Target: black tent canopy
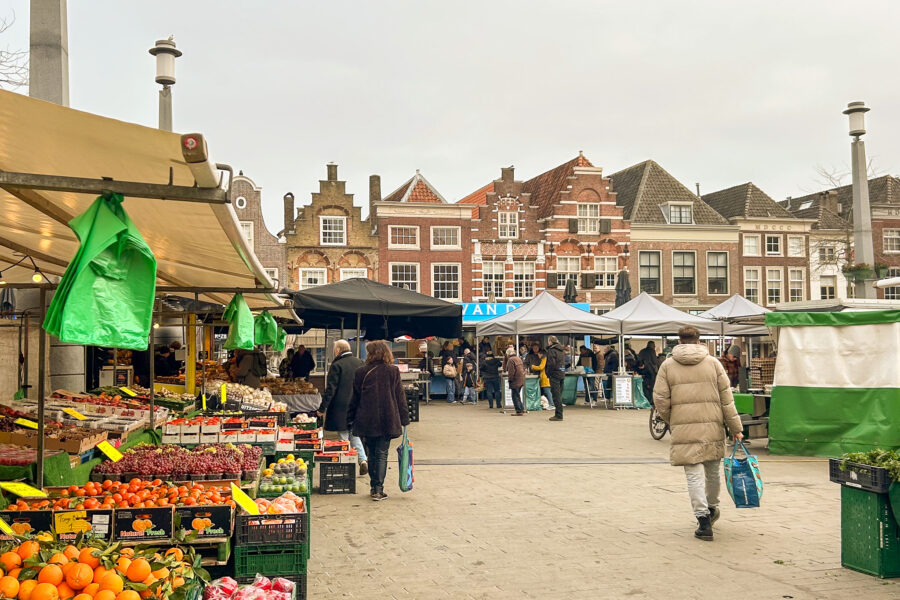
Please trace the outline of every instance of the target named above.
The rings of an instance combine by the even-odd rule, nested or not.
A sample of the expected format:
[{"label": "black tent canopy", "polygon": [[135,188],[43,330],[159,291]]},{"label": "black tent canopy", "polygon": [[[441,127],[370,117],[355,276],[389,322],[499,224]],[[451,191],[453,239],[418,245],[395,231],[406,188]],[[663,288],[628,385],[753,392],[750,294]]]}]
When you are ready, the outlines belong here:
[{"label": "black tent canopy", "polygon": [[384,339],[407,335],[414,338],[433,337],[455,338],[462,335],[462,306],[405,289],[379,283],[363,278],[353,278],[344,281],[295,292],[290,292],[295,312],[304,322],[302,327],[304,331],[314,328],[359,328],[365,331],[365,339]]}]

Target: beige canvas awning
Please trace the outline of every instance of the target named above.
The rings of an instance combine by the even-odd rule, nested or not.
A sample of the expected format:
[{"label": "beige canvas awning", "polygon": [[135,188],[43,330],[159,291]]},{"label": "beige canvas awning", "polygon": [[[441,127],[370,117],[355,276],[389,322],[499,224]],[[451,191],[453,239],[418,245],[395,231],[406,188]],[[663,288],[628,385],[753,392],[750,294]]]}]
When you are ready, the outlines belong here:
[{"label": "beige canvas awning", "polygon": [[[6,91],[0,91],[0,172],[70,177],[193,187],[195,179],[182,154],[180,135],[71,109]],[[209,203],[126,196],[123,206],[158,259],[158,285],[199,288],[271,288],[272,284],[242,234],[239,222],[230,203]],[[17,187],[4,181],[0,195],[0,267],[7,282],[30,282],[35,269],[29,259],[16,268],[9,267],[27,253],[44,273],[57,282],[80,244],[66,222],[89,207],[99,194]],[[250,307],[282,302],[278,298],[259,295],[246,295]],[[223,293],[202,294],[204,300],[226,305],[231,296]]]}]

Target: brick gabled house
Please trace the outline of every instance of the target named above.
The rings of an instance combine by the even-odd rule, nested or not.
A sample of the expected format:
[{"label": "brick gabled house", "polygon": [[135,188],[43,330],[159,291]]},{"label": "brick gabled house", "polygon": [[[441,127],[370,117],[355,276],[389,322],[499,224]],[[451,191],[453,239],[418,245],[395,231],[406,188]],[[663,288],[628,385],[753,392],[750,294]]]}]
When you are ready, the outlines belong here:
[{"label": "brick gabled house", "polygon": [[630,278],[633,296],[645,291],[670,306],[696,313],[706,310],[726,299],[733,293],[740,280],[738,274],[738,243],[739,227],[732,224],[655,162],[648,160],[622,170],[610,176],[618,205],[622,208],[625,219],[630,222]]},{"label": "brick gabled house", "polygon": [[279,241],[278,235],[274,235],[268,230],[263,217],[261,206],[262,189],[250,178],[245,176],[241,170],[238,175],[233,179],[231,192],[234,199],[233,206],[240,223],[242,233],[269,277],[277,287],[287,287],[286,256],[286,245]]},{"label": "brick gabled house", "polygon": [[580,153],[576,157],[527,181],[516,181],[514,167],[502,168],[501,177],[460,200],[459,205],[472,205],[473,275],[473,301],[525,301],[547,288],[561,297],[567,280],[575,280],[579,301],[590,303],[594,311],[602,312],[614,306],[616,273],[626,266],[629,229],[609,187],[609,180]]},{"label": "brick gabled house", "polygon": [[737,258],[741,269],[734,290],[753,302],[772,308],[779,303],[809,300],[810,296],[809,262],[811,251],[810,236],[813,220],[800,218],[784,208],[751,182],[701,196],[703,200],[731,223],[739,227],[739,254]]}]

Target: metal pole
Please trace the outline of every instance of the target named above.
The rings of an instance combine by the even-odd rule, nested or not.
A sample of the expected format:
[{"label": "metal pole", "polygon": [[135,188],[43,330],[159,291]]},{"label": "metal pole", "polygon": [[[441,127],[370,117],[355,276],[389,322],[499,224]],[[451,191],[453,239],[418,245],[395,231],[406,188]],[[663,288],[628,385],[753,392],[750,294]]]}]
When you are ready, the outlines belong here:
[{"label": "metal pole", "polygon": [[358,359],[360,356],[360,347],[361,325],[361,313],[357,313],[357,322],[356,351],[356,355]]},{"label": "metal pole", "polygon": [[171,86],[165,84],[159,92],[159,129],[170,132],[173,131],[172,116],[172,95]]},{"label": "metal pole", "polygon": [[[201,395],[205,394],[206,378],[206,363],[205,361],[210,359],[211,349],[207,355],[207,359],[200,359],[201,365],[201,388],[200,393]],[[206,350],[204,330],[203,325],[198,322],[197,325],[197,336],[200,341],[199,344],[202,350]],[[194,297],[195,304],[194,308],[197,309],[199,306],[199,294],[195,292]],[[200,356],[198,353],[195,358],[195,359]]]},{"label": "metal pole", "polygon": [[[868,189],[866,156],[864,142],[857,135],[851,143],[852,165],[852,179],[854,260],[855,264],[867,264],[870,268],[874,267],[875,260],[873,247],[871,215]],[[856,298],[877,298],[877,291],[871,286],[872,278],[857,282],[856,289]]]},{"label": "metal pole", "polygon": [[[117,348],[113,347],[113,381],[112,385],[115,386],[117,385],[117,375],[118,357]],[[99,377],[98,379],[98,388],[99,386]]]},{"label": "metal pole", "polygon": [[[37,453],[36,484],[39,488],[44,486],[44,436],[45,432],[44,423],[46,385],[45,381],[46,371],[46,353],[47,335],[43,327],[39,325],[39,349],[38,372],[38,404]],[[40,306],[39,315],[41,324],[45,318],[46,304],[46,290],[42,288],[40,292]]]},{"label": "metal pole", "polygon": [[31,386],[29,384],[29,358],[30,346],[29,342],[30,332],[30,313],[27,309],[23,314],[24,324],[24,354],[23,377],[23,390],[27,399],[29,396],[29,390]]},{"label": "metal pole", "polygon": [[[150,431],[154,430],[155,420],[154,409],[155,391],[154,393],[155,371],[155,329],[152,317],[149,341],[150,351],[149,378],[149,397],[150,415],[149,419]],[[153,306],[155,314],[156,311],[156,300],[154,298]]]}]

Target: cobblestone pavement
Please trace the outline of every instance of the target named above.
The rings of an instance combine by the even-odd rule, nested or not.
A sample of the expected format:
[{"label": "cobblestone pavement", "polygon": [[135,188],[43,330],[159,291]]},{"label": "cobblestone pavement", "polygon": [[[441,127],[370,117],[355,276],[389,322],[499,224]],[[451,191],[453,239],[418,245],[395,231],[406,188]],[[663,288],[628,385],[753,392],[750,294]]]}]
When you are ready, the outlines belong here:
[{"label": "cobblestone pavement", "polygon": [[765,486],[762,509],[736,510],[723,487],[722,518],[716,525],[714,543],[697,541],[682,469],[668,465],[668,437],[659,443],[648,436],[648,411],[610,411],[579,406],[567,409],[565,422],[549,423],[546,411],[515,418],[488,409],[485,403],[475,406],[421,405],[421,422],[410,425],[417,460],[415,490],[402,495],[397,487],[396,452],[391,451],[392,464],[386,481],[387,501],[375,504],[368,497],[368,477],[357,479],[357,495],[312,496],[312,556],[309,563],[309,598],[396,598],[691,599],[749,597],[755,599],[900,599],[900,585],[840,567],[840,487],[828,481],[826,460],[769,456],[759,441],[750,448],[759,455]]}]

